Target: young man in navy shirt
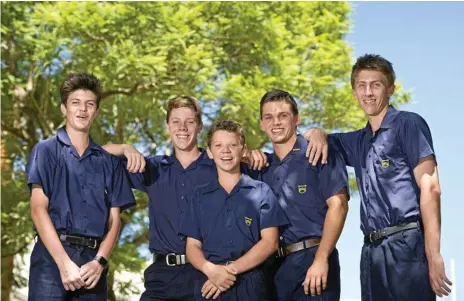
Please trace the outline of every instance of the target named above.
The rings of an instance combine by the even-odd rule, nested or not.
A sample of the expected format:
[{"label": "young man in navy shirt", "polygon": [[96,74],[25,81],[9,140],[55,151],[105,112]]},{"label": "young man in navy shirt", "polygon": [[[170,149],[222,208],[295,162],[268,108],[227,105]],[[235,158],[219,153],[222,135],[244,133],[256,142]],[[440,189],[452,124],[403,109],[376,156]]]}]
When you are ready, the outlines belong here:
[{"label": "young man in navy shirt", "polygon": [[273,189],[291,225],[280,229],[280,246],[279,254],[282,258],[274,279],[278,300],[284,301],[297,300],[340,300],[340,269],[338,255],[335,245],[342,231],[348,209],[348,185],[346,168],[341,155],[334,151],[329,152],[329,164],[312,166],[304,155],[309,143],[302,136],[297,134],[297,127],[299,120],[297,104],[288,92],[274,89],[263,96],[260,103],[261,129],[266,132],[273,145],[274,152],[269,158],[269,167],[261,172],[260,178]]},{"label": "young man in navy shirt", "polygon": [[61,110],[66,119],[66,126],[58,130],[56,135],[40,142],[34,147],[27,166],[27,182],[31,190],[31,215],[38,234],[38,238],[31,255],[29,282],[29,300],[107,300],[107,286],[105,269],[111,252],[117,241],[120,228],[120,211],[136,204],[123,167],[118,159],[105,151],[90,138],[89,130],[97,114],[101,97],[101,82],[93,76],[86,74],[70,74],[64,81],[61,87]]},{"label": "young man in navy shirt", "polygon": [[238,123],[226,120],[213,124],[207,135],[208,154],[215,162],[218,174],[217,179],[196,189],[190,201],[188,209],[181,226],[180,233],[187,237],[186,253],[192,265],[204,274],[195,284],[195,292],[196,300],[204,300],[212,296],[221,300],[236,300],[261,301],[265,299],[264,280],[259,268],[262,263],[278,249],[278,226],[288,223],[270,187],[264,183],[254,180],[241,172],[240,163],[246,148],[244,130]]},{"label": "young man in navy shirt", "polygon": [[[391,63],[379,55],[367,54],[359,58],[352,68],[351,83],[355,97],[368,118],[368,122],[364,128],[353,132],[330,134],[329,139],[342,154],[346,164],[354,167],[361,199],[361,229],[365,235],[361,258],[361,284],[363,301],[402,300],[435,300],[437,296],[448,295],[450,282],[445,275],[444,263],[440,251],[440,189],[437,167],[430,129],[422,117],[414,113],[397,110],[388,103],[395,90],[395,74]],[[326,134],[318,129],[306,133],[309,138]]]},{"label": "young man in navy shirt", "polygon": [[[128,157],[125,163],[130,173],[132,187],[148,194],[149,200],[149,247],[153,257],[153,262],[144,272],[145,290],[141,297],[140,301],[179,300],[194,300],[192,284],[198,275],[197,271],[189,263],[185,255],[185,239],[178,235],[179,227],[187,206],[187,197],[193,193],[195,187],[209,182],[217,178],[217,172],[214,163],[208,156],[206,152],[198,147],[197,137],[203,126],[201,115],[201,108],[197,99],[190,96],[178,96],[168,101],[166,120],[166,127],[174,147],[172,155],[151,156],[145,158],[130,145],[108,145],[104,146],[106,150],[115,155]],[[260,157],[259,153],[255,156]]]}]

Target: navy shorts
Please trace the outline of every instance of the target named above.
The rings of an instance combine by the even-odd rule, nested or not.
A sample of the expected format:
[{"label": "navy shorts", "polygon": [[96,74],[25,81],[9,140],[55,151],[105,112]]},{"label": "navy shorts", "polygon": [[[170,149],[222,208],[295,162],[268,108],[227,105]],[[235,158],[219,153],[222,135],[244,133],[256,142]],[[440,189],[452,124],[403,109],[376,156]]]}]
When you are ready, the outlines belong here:
[{"label": "navy shorts", "polygon": [[[30,265],[29,284],[28,301],[56,301],[60,300],[73,301],[107,301],[107,292],[106,269],[102,274],[100,279],[95,288],[89,290],[84,288],[79,289],[75,291],[66,291],[63,285],[58,267],[43,243],[40,239],[35,245],[31,254]],[[91,261],[96,255],[98,250],[66,243],[63,244],[64,249],[72,261],[76,263],[79,267]]]},{"label": "navy shorts", "polygon": [[[266,291],[265,280],[262,272],[258,269],[253,269],[253,270],[246,272],[242,274],[238,275],[236,281],[233,286],[226,291],[220,294],[220,296],[214,300],[223,301],[261,301],[266,300]],[[196,281],[195,286],[195,301],[201,301],[212,300],[212,298],[208,299],[203,298],[201,294],[201,290],[204,284],[207,280],[207,278],[204,274],[200,273],[201,277]]]},{"label": "navy shorts", "polygon": [[425,251],[424,237],[422,231],[418,229],[407,230],[396,233],[382,240],[369,244],[364,244],[362,249],[360,269],[361,269],[361,275],[362,301],[404,301],[414,300],[429,301],[436,300],[436,296],[432,290],[429,279],[428,268]]},{"label": "navy shorts", "polygon": [[199,278],[199,273],[191,264],[176,266],[168,266],[163,262],[154,262],[144,271],[144,281],[145,289],[139,301],[160,301],[162,300],[191,301],[195,300],[194,295],[194,282]]},{"label": "navy shorts", "polygon": [[302,283],[304,282],[308,268],[312,265],[318,247],[317,246],[290,254],[286,256],[275,276],[275,283],[278,299],[278,300],[283,301],[337,301],[340,299],[340,269],[338,251],[335,249],[329,257],[329,270],[326,288],[321,295],[311,296],[311,294],[305,295]]}]

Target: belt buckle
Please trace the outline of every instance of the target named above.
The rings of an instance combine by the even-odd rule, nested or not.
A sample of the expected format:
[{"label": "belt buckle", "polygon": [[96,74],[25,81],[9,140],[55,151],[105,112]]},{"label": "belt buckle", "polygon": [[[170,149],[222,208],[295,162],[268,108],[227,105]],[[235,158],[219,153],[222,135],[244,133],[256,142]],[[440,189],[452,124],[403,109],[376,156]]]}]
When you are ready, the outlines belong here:
[{"label": "belt buckle", "polygon": [[279,246],[277,250],[277,258],[280,258],[285,256],[285,252],[284,247],[280,246]]},{"label": "belt buckle", "polygon": [[95,239],[93,239],[94,245],[93,246],[89,246],[89,248],[94,249],[96,249],[97,245],[97,240]]},{"label": "belt buckle", "polygon": [[166,264],[169,266],[176,266],[175,262],[174,264],[171,264],[169,261],[170,256],[174,256],[174,259],[176,259],[176,254],[174,253],[168,253],[166,256]]},{"label": "belt buckle", "polygon": [[370,233],[369,236],[369,242],[372,243],[375,241],[372,236],[375,235],[375,231],[374,231]]}]

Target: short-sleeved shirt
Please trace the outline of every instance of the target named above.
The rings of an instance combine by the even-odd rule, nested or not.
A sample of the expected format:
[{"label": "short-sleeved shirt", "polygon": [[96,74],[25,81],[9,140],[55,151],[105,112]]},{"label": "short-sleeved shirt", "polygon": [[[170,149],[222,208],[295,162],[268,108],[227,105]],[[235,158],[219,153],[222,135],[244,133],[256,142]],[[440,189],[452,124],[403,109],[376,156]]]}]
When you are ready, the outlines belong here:
[{"label": "short-sleeved shirt", "polygon": [[196,186],[203,185],[217,178],[217,171],[213,161],[207,155],[206,151],[202,151],[198,159],[192,162],[185,170],[177,159],[174,152],[171,156],[155,156],[147,157],[145,171],[141,173],[130,174],[131,184],[133,188],[146,192],[149,198],[149,248],[152,253],[161,254],[175,253],[184,255],[186,244],[185,238],[178,235],[181,221],[187,208],[187,198],[191,196]]},{"label": "short-sleeved shirt", "polygon": [[331,134],[328,139],[342,154],[347,165],[354,166],[361,199],[361,228],[365,235],[373,231],[402,223],[420,220],[420,190],[416,182],[413,171],[421,159],[435,154],[434,153],[431,133],[427,124],[422,117],[415,113],[397,110],[390,105],[377,133],[373,134],[369,123],[364,128],[354,132]]},{"label": "short-sleeved shirt", "polygon": [[286,245],[310,238],[318,238],[322,237],[324,221],[328,209],[327,200],[346,188],[348,192],[348,183],[346,167],[340,154],[331,148],[329,152],[328,163],[323,165],[312,166],[305,155],[308,143],[301,135],[297,135],[297,140],[289,154],[282,161],[275,154],[269,155],[269,167],[263,170],[258,177],[272,188],[278,199],[281,206],[290,222],[290,227],[281,227],[281,243]]},{"label": "short-sleeved shirt", "polygon": [[79,156],[64,128],[58,129],[57,134],[39,143],[34,147],[26,167],[27,177],[27,182],[30,187],[34,184],[42,186],[43,190],[49,201],[48,213],[57,232],[99,238],[103,238],[107,231],[110,209],[111,207],[120,207],[122,211],[135,205],[135,200],[127,176],[126,171],[118,158],[111,155],[89,137],[89,144],[83,155]]},{"label": "short-sleeved shirt", "polygon": [[196,189],[191,200],[180,230],[180,234],[202,241],[202,249],[206,259],[216,264],[236,260],[250,250],[261,239],[260,230],[272,227],[277,227],[288,223],[286,218],[275,196],[269,186],[262,182],[251,179],[248,175],[242,174],[239,181],[230,193],[226,192],[217,179]]}]

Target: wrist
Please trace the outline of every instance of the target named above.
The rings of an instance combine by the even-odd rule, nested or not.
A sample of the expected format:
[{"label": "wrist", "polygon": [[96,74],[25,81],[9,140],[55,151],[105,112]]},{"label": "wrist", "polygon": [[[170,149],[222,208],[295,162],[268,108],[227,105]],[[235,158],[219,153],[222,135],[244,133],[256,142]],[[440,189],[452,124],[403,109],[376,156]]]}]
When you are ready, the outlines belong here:
[{"label": "wrist", "polygon": [[209,275],[212,270],[213,269],[215,265],[212,263],[208,261],[204,261],[206,262],[202,265],[201,269],[202,273],[206,275],[209,279]]},{"label": "wrist", "polygon": [[95,256],[93,260],[94,260],[98,263],[104,268],[106,268],[108,265],[108,261],[104,256],[98,255],[96,256]]},{"label": "wrist", "polygon": [[315,256],[314,262],[326,262],[328,261],[329,253],[325,252],[320,252],[318,251]]}]

